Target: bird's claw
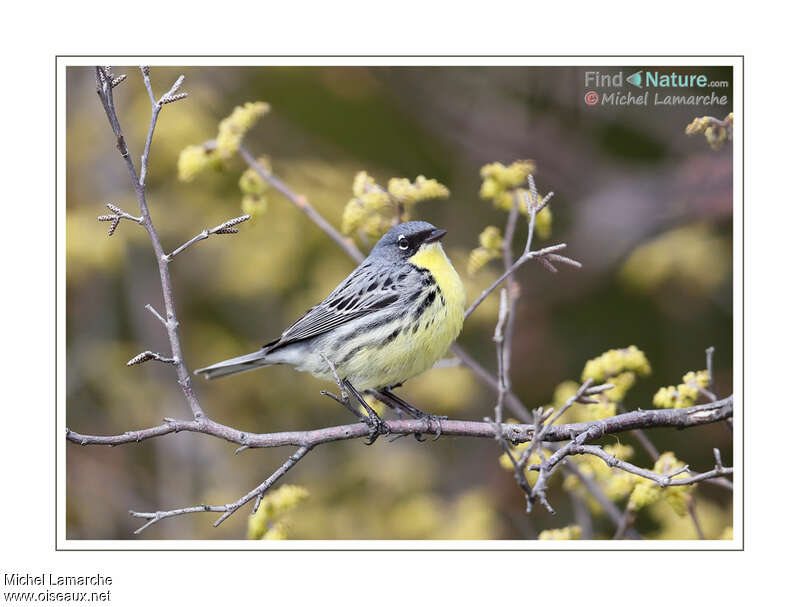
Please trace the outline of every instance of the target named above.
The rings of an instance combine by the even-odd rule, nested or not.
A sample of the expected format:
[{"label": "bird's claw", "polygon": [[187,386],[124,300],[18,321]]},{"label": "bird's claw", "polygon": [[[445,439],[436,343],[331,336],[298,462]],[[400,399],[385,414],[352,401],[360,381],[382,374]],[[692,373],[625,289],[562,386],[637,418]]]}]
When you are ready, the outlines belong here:
[{"label": "bird's claw", "polygon": [[386,424],[378,415],[373,412],[365,421],[371,431],[365,444],[368,445],[372,445],[380,435],[387,435],[391,432]]},{"label": "bird's claw", "polygon": [[446,420],[449,418],[447,416],[427,414],[420,419],[424,419],[428,424],[429,431],[432,431],[432,424],[436,423],[436,431],[435,436],[433,440],[436,441],[439,439],[442,433],[442,420]]}]

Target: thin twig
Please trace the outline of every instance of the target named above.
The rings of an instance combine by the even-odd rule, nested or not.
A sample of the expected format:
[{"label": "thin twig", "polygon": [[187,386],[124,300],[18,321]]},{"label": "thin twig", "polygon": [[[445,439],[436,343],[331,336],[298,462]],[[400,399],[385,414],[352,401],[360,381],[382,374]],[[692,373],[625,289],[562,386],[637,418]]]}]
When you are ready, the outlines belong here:
[{"label": "thin twig", "polygon": [[[508,312],[504,332],[503,358],[505,387],[506,393],[512,389],[510,372],[512,365],[512,349],[517,307],[520,296],[520,286],[512,273],[508,276],[509,294]],[[504,268],[509,269],[513,264],[513,240],[519,215],[519,205],[515,195],[508,216],[502,245]]]},{"label": "thin twig", "polygon": [[219,512],[223,514],[212,524],[215,528],[243,506],[254,499],[258,499],[254,512],[256,511],[265,492],[309,452],[314,447],[301,447],[290,456],[283,465],[261,484],[240,498],[235,502],[220,506],[203,505],[166,511],[144,512],[129,511],[132,517],[150,519],[133,533],[139,534],[150,526],[166,518],[187,514],[201,512]]},{"label": "thin twig", "polygon": [[673,486],[685,486],[721,476],[733,475],[734,471],[733,467],[725,467],[719,464],[713,469],[703,473],[677,478],[677,476],[688,471],[688,467],[683,467],[668,474],[661,474],[636,466],[618,458],[598,446],[573,443],[572,442],[565,446],[567,454],[574,455],[588,454],[600,458],[610,467],[616,467],[627,472],[653,481],[663,488]]},{"label": "thin twig", "polygon": [[508,299],[506,289],[501,289],[500,300],[498,315],[498,320],[493,339],[496,345],[497,357],[497,390],[498,394],[495,410],[495,421],[498,426],[502,423],[503,417],[503,408],[505,396],[507,389],[507,371],[504,366],[505,352],[504,353],[505,330],[508,317]]},{"label": "thin twig", "polygon": [[166,261],[170,262],[180,253],[195,243],[206,239],[211,235],[217,234],[221,235],[226,234],[233,234],[238,233],[238,228],[233,227],[250,219],[251,215],[242,215],[227,221],[213,228],[205,229],[197,235],[182,245],[166,256]]},{"label": "thin twig", "polygon": [[[614,524],[618,527],[623,523],[625,515],[608,497],[597,483],[591,478],[585,475],[580,471],[579,466],[571,460],[568,459],[564,461],[564,467],[580,481],[586,488],[592,497],[597,501]],[[634,529],[629,528],[627,535],[633,539],[642,539]]]},{"label": "thin twig", "polygon": [[149,311],[166,327],[169,325],[165,318],[150,304],[146,304],[145,309]]}]

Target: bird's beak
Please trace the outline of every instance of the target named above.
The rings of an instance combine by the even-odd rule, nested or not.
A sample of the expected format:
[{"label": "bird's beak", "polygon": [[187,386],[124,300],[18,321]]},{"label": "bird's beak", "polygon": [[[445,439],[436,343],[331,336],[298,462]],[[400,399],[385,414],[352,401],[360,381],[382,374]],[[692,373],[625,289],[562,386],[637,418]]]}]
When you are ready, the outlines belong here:
[{"label": "bird's beak", "polygon": [[438,241],[444,237],[447,231],[443,229],[437,229],[430,233],[424,241],[426,243],[432,243]]}]

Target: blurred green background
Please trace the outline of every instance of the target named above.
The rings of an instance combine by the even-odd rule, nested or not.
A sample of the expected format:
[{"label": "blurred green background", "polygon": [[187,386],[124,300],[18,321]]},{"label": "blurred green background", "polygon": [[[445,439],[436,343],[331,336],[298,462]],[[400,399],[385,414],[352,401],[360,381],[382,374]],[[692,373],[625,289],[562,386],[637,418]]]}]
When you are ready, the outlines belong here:
[{"label": "blurred green background", "polygon": [[[552,238],[538,245],[568,241],[567,253],[585,265],[553,275],[533,262],[518,272],[522,292],[513,344],[512,387],[529,408],[549,403],[558,382],[579,378],[585,361],[609,349],[636,344],[649,357],[654,374],[638,382],[625,401],[627,409],[650,408],[658,387],[679,383],[685,371],[705,368],[705,347],[716,346],[716,390],[726,396],[732,389],[732,161],[730,145],[713,152],[702,137],[686,137],[683,129],[698,114],[724,118],[732,108],[586,106],[583,79],[588,68],[609,73],[619,68],[525,67],[153,67],[151,75],[158,96],[183,72],[189,98],[163,108],[155,135],[148,174],[149,209],[167,251],[206,229],[242,212],[238,181],[246,165],[237,158],[223,171],[204,172],[189,184],[177,181],[176,160],[182,148],[214,138],[220,120],[245,101],[267,100],[273,109],[245,138],[252,153],[268,155],[274,172],[338,228],[357,171],[366,170],[382,185],[391,177],[433,177],[451,189],[450,199],[419,203],[414,216],[448,229],[445,245],[473,300],[500,272],[499,260],[468,278],[465,263],[485,225],[505,226],[505,214],[478,196],[482,164],[534,158],[539,190],[554,190]],[[67,423],[74,431],[107,435],[154,425],[166,416],[184,418],[190,414],[171,367],[154,362],[127,369],[124,362],[144,349],[170,353],[164,329],[143,307],[148,303],[164,310],[155,260],[144,230],[125,221],[111,239],[97,219],[109,201],[138,216],[133,190],[95,91],[93,68],[72,67],[67,78]],[[286,517],[289,538],[311,539],[535,538],[541,530],[571,524],[580,510],[554,476],[549,497],[558,514],[550,517],[540,506],[526,516],[523,497],[511,474],[498,465],[499,447],[494,441],[464,438],[421,443],[405,438],[366,447],[357,440],[320,446],[287,476],[284,483],[303,485],[310,496]],[[192,369],[258,348],[323,297],[353,268],[350,259],[277,192],[270,192],[267,212],[242,225],[239,235],[210,238],[186,251],[170,265],[187,367]],[[126,512],[232,502],[270,474],[292,450],[248,450],[234,457],[232,445],[204,436],[184,433],[123,447],[67,447],[67,538],[128,539],[139,523]],[[318,394],[327,385],[282,366],[212,382],[195,379],[195,389],[206,412],[217,421],[255,432],[307,429],[352,422],[346,410]],[[407,383],[400,391],[426,411],[473,420],[490,415],[496,396],[462,367],[437,368]],[[672,450],[698,472],[713,467],[712,447],[720,447],[726,464],[731,461],[731,432],[720,424],[681,431],[649,432],[659,450]],[[151,111],[138,68],[124,67],[129,79],[114,91],[118,114],[137,165]],[[214,530],[211,515],[191,515],[160,522],[146,531],[146,538],[244,538],[247,507]],[[459,343],[494,373],[497,297],[492,297],[467,322]],[[705,485],[695,493],[705,532],[715,538],[731,520],[731,493]],[[655,507],[639,516],[637,528],[648,537],[695,537],[689,520]],[[733,82],[729,68],[674,68],[678,73],[703,73]],[[608,537],[614,529],[601,515],[592,518],[594,537]],[[652,464],[629,435],[606,439],[636,446],[635,464]],[[520,225],[518,251],[525,239]]]}]

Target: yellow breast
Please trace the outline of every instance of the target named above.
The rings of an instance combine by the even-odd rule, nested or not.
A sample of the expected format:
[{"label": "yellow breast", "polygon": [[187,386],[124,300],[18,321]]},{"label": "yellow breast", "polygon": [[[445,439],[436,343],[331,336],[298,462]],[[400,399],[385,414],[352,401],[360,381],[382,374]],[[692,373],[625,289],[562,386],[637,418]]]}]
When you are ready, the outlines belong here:
[{"label": "yellow breast", "polygon": [[458,336],[462,328],[466,296],[462,282],[440,244],[435,243],[423,245],[417,253],[408,260],[417,267],[430,271],[438,286],[444,299],[444,305],[440,307],[438,299],[421,320],[426,326],[430,320],[431,327],[423,342],[416,345],[418,359],[415,363],[411,377],[429,368],[437,361],[444,356],[452,343]]},{"label": "yellow breast", "polygon": [[465,292],[461,280],[438,242],[424,245],[408,261],[419,268],[428,270],[434,279],[441,295],[437,295],[418,317],[410,321],[408,316],[397,319],[404,324],[400,330],[398,325],[387,325],[384,331],[391,334],[387,340],[385,335],[376,341],[367,335],[365,346],[357,351],[354,356],[338,369],[339,373],[348,378],[356,388],[361,389],[388,387],[405,381],[416,376],[430,368],[444,356],[462,329],[465,304]]},{"label": "yellow breast", "polygon": [[460,312],[456,316],[460,316],[459,331],[463,320],[463,315],[466,297],[464,287],[460,278],[439,242],[424,244],[415,255],[409,258],[409,262],[417,267],[429,270],[439,286],[445,298],[449,309]]}]

